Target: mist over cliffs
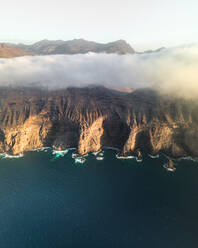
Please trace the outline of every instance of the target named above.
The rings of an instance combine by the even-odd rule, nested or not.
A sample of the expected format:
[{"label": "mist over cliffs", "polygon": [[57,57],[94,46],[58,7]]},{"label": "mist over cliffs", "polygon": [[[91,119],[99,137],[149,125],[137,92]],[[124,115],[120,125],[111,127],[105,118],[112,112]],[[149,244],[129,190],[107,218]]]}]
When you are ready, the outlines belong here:
[{"label": "mist over cliffs", "polygon": [[[172,157],[193,156],[198,156],[197,148],[198,142],[198,89],[197,85],[198,79],[197,71],[198,67],[198,45],[190,45],[139,54],[127,54],[123,55],[103,53],[92,53],[69,55],[26,56],[8,59],[0,59],[0,151],[15,154],[29,150],[49,146],[55,149],[65,149],[75,146],[80,154],[100,150],[103,146],[117,147],[122,155],[136,154],[140,150],[154,155],[161,151]],[[119,92],[119,88],[130,89],[133,93]]]},{"label": "mist over cliffs", "polygon": [[138,54],[130,54],[122,55],[102,53],[93,53],[70,55],[27,56],[10,59],[0,59],[0,85],[15,86],[35,86],[44,87],[53,90],[70,87],[70,86],[83,87],[90,85],[105,85],[112,88],[125,88],[134,89],[150,87],[162,93],[185,98],[198,98],[198,76],[197,72],[198,68],[198,45],[190,45],[161,50],[157,52]]}]

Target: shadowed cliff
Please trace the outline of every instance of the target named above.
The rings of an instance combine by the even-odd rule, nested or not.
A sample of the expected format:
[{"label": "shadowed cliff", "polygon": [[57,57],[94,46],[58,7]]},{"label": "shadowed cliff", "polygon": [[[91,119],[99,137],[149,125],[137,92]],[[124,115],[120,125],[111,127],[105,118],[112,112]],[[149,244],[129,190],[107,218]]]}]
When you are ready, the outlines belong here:
[{"label": "shadowed cliff", "polygon": [[84,154],[88,152],[100,150],[99,149],[104,146],[118,147],[123,155],[135,154],[138,149],[154,155],[161,151],[173,157],[190,156],[198,156],[197,146],[198,142],[198,105],[192,101],[179,99],[175,99],[160,95],[155,91],[148,89],[137,90],[131,93],[123,93],[102,87],[89,87],[85,88],[70,88],[59,91],[49,91],[32,88],[1,88],[0,93],[0,152],[7,152],[15,154],[28,150],[47,146],[57,149],[65,149],[71,147],[77,147],[80,154]]}]

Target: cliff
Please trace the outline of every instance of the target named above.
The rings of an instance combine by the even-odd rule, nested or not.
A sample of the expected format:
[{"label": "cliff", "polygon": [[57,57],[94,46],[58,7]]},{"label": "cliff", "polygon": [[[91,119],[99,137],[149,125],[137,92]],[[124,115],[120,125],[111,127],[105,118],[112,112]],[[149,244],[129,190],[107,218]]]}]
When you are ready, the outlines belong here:
[{"label": "cliff", "polygon": [[47,146],[57,149],[65,149],[71,147],[76,147],[81,154],[98,150],[102,147],[106,146],[120,148],[122,156],[136,153],[138,149],[154,155],[161,151],[172,157],[191,156],[198,156],[198,152],[197,148],[198,142],[198,104],[194,102],[180,99],[174,99],[167,96],[162,96],[153,90],[147,89],[137,90],[131,93],[126,93],[115,91],[102,87],[90,87],[88,88],[70,88],[58,91],[49,91],[32,88],[1,88],[0,93],[0,152],[7,152],[12,154],[16,154],[28,150]]}]

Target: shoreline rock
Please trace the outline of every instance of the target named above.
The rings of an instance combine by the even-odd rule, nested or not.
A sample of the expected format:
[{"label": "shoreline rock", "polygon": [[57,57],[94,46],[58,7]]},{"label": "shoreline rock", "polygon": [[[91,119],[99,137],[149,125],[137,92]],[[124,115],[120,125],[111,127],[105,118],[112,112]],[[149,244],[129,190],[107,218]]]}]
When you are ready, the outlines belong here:
[{"label": "shoreline rock", "polygon": [[50,147],[55,150],[64,150],[70,147],[76,147],[81,155],[100,150],[103,147],[114,147],[119,150],[122,156],[134,156],[137,150],[145,152],[152,155],[161,152],[173,158],[190,157],[198,157],[198,152],[197,148],[198,140],[198,120],[197,116],[198,108],[198,104],[193,102],[181,99],[175,99],[160,95],[155,91],[148,89],[137,90],[131,93],[119,94],[119,92],[97,86],[99,87],[75,88],[70,88],[59,91],[48,91],[43,89],[29,88],[1,88],[0,93],[0,153],[4,152],[15,155],[26,151],[43,147]]}]

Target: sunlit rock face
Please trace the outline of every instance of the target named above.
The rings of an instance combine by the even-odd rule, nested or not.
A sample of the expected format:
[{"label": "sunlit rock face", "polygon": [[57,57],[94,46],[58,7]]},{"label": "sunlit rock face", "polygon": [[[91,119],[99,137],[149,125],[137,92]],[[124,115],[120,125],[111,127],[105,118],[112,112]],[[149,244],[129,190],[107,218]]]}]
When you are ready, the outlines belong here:
[{"label": "sunlit rock face", "polygon": [[40,148],[46,146],[61,150],[71,147],[76,147],[81,155],[90,152],[100,150],[103,146],[114,147],[120,149],[122,155],[128,155],[136,153],[137,149],[152,154],[156,154],[161,151],[172,157],[193,156],[198,156],[198,105],[194,102],[189,100],[175,99],[160,95],[155,91],[148,89],[137,90],[131,93],[126,93],[115,91],[102,87],[89,87],[85,88],[68,88],[64,90],[56,91],[41,90],[33,88],[1,88],[0,93],[0,152],[6,152],[14,154],[20,153],[28,150]]},{"label": "sunlit rock face", "polygon": [[16,46],[15,47],[13,46],[8,46],[8,45],[4,43],[0,43],[0,58],[11,58],[23,56],[28,56],[33,55],[33,53],[24,51],[20,48]]}]

